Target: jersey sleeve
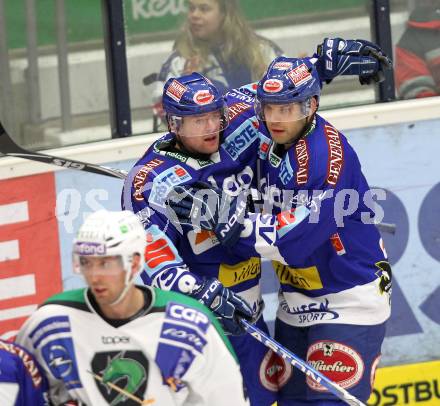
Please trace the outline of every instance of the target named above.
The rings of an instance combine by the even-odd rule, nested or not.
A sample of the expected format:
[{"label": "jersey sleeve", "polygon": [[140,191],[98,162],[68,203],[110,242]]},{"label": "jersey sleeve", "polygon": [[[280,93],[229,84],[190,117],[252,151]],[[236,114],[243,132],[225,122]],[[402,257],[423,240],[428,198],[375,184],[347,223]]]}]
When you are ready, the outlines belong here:
[{"label": "jersey sleeve", "polygon": [[46,397],[47,383],[43,374],[35,359],[23,348],[15,343],[5,342],[0,339],[0,399],[2,399],[2,405],[9,406],[23,406],[31,404],[37,406],[48,405]]},{"label": "jersey sleeve", "polygon": [[156,359],[166,382],[178,393],[185,387],[189,392],[183,405],[201,406],[209,404],[213,406],[228,405],[248,405],[246,398],[240,369],[234,352],[229,341],[226,337],[218,322],[210,311],[196,300],[170,292],[156,291],[158,299],[166,306],[165,317],[160,335]]},{"label": "jersey sleeve", "polygon": [[245,390],[239,366],[229,350],[220,335],[221,334],[212,324],[207,332],[207,343],[202,354],[193,366],[183,378],[190,383],[189,397],[185,405],[203,405],[208,404],[212,406],[233,405],[250,405],[245,395]]},{"label": "jersey sleeve", "polygon": [[51,404],[59,404],[63,405],[67,402],[72,399],[67,390],[62,379],[58,379],[54,374],[54,369],[46,361],[43,354],[46,344],[40,337],[45,337],[44,331],[54,327],[60,328],[64,322],[62,318],[50,317],[45,317],[46,313],[45,308],[40,308],[23,324],[16,338],[16,342],[23,347],[33,356],[40,366],[47,381],[48,389],[48,397]]},{"label": "jersey sleeve", "polygon": [[148,188],[140,192],[135,188],[134,183],[126,182],[123,189],[122,196],[122,208],[130,210],[136,214],[143,224],[147,234],[147,241],[145,255],[145,265],[141,277],[145,284],[165,290],[170,290],[185,294],[191,293],[195,286],[201,284],[201,278],[191,271],[179,254],[179,246],[182,235],[170,221],[167,217],[165,209],[158,206],[153,206],[149,203],[149,199],[151,190]]},{"label": "jersey sleeve", "polygon": [[[302,185],[286,183],[286,187],[281,190],[283,196],[284,208],[279,214],[263,213],[251,213],[245,221],[245,227],[235,248],[244,251],[286,264],[302,263],[320,246],[336,233],[339,227],[344,227],[344,218],[350,210],[350,205],[356,203],[352,200],[351,191],[358,189],[358,184],[364,180],[360,168],[360,164],[353,150],[339,132],[330,125],[325,125],[323,136],[327,137],[328,149],[326,144],[315,145],[310,148],[309,157],[315,165],[307,175],[307,181]],[[296,175],[301,176],[305,174],[298,170]],[[283,177],[283,168],[279,173]],[[269,189],[267,193],[274,192]]]}]

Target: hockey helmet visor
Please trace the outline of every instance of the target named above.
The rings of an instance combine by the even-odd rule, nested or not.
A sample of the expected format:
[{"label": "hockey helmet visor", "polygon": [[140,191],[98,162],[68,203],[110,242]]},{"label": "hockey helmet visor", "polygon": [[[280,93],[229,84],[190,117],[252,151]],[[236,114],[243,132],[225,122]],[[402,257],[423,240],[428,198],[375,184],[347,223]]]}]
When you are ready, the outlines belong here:
[{"label": "hockey helmet visor", "polygon": [[319,100],[321,89],[321,83],[318,74],[312,61],[308,58],[299,59],[295,58],[287,58],[281,56],[272,61],[263,77],[258,84],[255,105],[255,111],[258,118],[263,121],[281,122],[296,121],[306,117],[312,114],[312,98],[315,97]]},{"label": "hockey helmet visor", "polygon": [[167,120],[170,132],[187,137],[194,137],[207,136],[221,132],[228,126],[228,110],[223,96],[213,84],[209,80],[199,73],[193,72],[192,74],[170,79],[165,83],[163,94],[163,106],[167,116]]}]

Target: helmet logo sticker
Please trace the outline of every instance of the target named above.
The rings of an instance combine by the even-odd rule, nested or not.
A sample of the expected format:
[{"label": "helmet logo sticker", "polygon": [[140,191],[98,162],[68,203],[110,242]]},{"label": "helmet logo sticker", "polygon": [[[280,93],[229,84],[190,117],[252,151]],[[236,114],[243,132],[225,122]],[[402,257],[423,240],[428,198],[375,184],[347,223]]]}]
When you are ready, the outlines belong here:
[{"label": "helmet logo sticker", "polygon": [[303,63],[286,74],[294,84],[297,87],[308,81],[312,79],[312,76],[307,66]]},{"label": "helmet logo sticker", "polygon": [[279,61],[281,62],[277,62],[273,65],[273,69],[281,70],[285,70],[290,69],[292,68],[292,64],[291,62],[283,61]]},{"label": "helmet logo sticker", "polygon": [[181,99],[183,95],[188,88],[187,87],[176,80],[172,80],[174,81],[171,83],[166,91],[166,94],[177,102],[179,102]]},{"label": "helmet logo sticker", "polygon": [[79,255],[90,255],[94,256],[99,255],[105,255],[106,253],[106,247],[103,243],[77,241],[74,246],[74,252]]},{"label": "helmet logo sticker", "polygon": [[193,99],[196,104],[200,105],[204,105],[208,104],[212,102],[214,98],[214,95],[207,90],[198,90],[194,95]]},{"label": "helmet logo sticker", "polygon": [[263,85],[263,90],[268,93],[275,93],[280,92],[283,88],[283,84],[281,80],[275,79],[269,79],[265,81]]}]

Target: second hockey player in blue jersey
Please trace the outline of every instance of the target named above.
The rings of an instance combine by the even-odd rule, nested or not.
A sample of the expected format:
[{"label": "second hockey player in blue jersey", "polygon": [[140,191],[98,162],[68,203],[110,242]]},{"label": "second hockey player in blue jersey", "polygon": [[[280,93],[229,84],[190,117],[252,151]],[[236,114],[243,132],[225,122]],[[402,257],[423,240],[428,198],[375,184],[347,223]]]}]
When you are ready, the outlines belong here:
[{"label": "second hockey player in blue jersey", "polygon": [[[316,113],[321,91],[319,76],[310,60],[278,57],[269,67],[267,72],[258,85],[255,107],[260,124],[260,132],[270,134],[272,139],[263,168],[264,177],[260,188],[266,203],[266,213],[250,213],[240,226],[230,227],[232,216],[223,221],[219,219],[226,212],[218,205],[209,209],[215,214],[211,226],[219,241],[234,252],[246,253],[251,256],[262,256],[275,260],[275,268],[281,284],[280,302],[276,325],[276,339],[365,402],[371,391],[371,381],[380,356],[380,349],[385,333],[385,323],[390,314],[391,271],[380,235],[372,223],[374,204],[373,196],[363,174],[356,154],[343,135]],[[335,405],[340,403],[322,387],[310,380],[296,376],[280,389],[279,405],[297,405],[307,401],[316,404]],[[181,193],[197,196],[195,189],[175,188]],[[184,207],[176,205],[181,221],[185,220]]]},{"label": "second hockey player in blue jersey", "polygon": [[[124,207],[133,210],[143,219],[147,232],[146,272],[142,275],[144,282],[165,289],[180,291],[198,299],[207,305],[220,317],[225,329],[234,334],[240,334],[242,330],[236,318],[241,317],[258,319],[257,326],[266,330],[261,314],[262,306],[259,282],[260,273],[259,252],[253,256],[244,251],[232,251],[223,247],[229,234],[219,239],[213,231],[202,230],[203,225],[194,231],[191,224],[178,225],[170,221],[166,203],[169,192],[178,185],[194,185],[201,181],[222,190],[230,197],[234,197],[256,185],[256,168],[257,156],[266,157],[270,139],[261,135],[258,120],[254,113],[254,98],[251,86],[229,92],[224,100],[215,87],[201,75],[195,74],[170,79],[165,86],[163,98],[170,132],[155,143],[136,164],[124,188],[123,199]],[[275,399],[279,381],[285,381],[288,374],[287,367],[250,336],[231,336],[231,341],[237,353],[253,405],[270,405]],[[235,204],[230,213],[243,209],[246,200],[234,200]],[[377,61],[364,57],[366,64],[377,67]],[[332,75],[339,74],[336,63]],[[331,75],[324,74],[323,79],[331,79]],[[235,225],[231,223],[230,228],[234,231]]]}]

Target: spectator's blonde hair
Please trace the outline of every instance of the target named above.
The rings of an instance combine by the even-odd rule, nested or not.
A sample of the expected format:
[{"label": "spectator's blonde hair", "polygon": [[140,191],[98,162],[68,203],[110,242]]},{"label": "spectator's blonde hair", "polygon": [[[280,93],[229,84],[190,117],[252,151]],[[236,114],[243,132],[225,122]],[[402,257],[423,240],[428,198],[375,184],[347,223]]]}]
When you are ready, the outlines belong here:
[{"label": "spectator's blonde hair", "polygon": [[228,65],[233,61],[236,64],[248,67],[253,81],[259,80],[263,74],[267,66],[270,61],[266,61],[262,49],[262,45],[265,40],[257,36],[251,28],[240,11],[237,0],[214,0],[219,6],[220,10],[224,16],[224,20],[214,41],[199,40],[193,37],[190,31],[188,20],[184,24],[179,37],[175,42],[174,47],[188,62],[188,73],[196,70],[203,71],[205,63],[210,53],[210,49],[217,44],[221,42],[220,55],[224,63]]}]

